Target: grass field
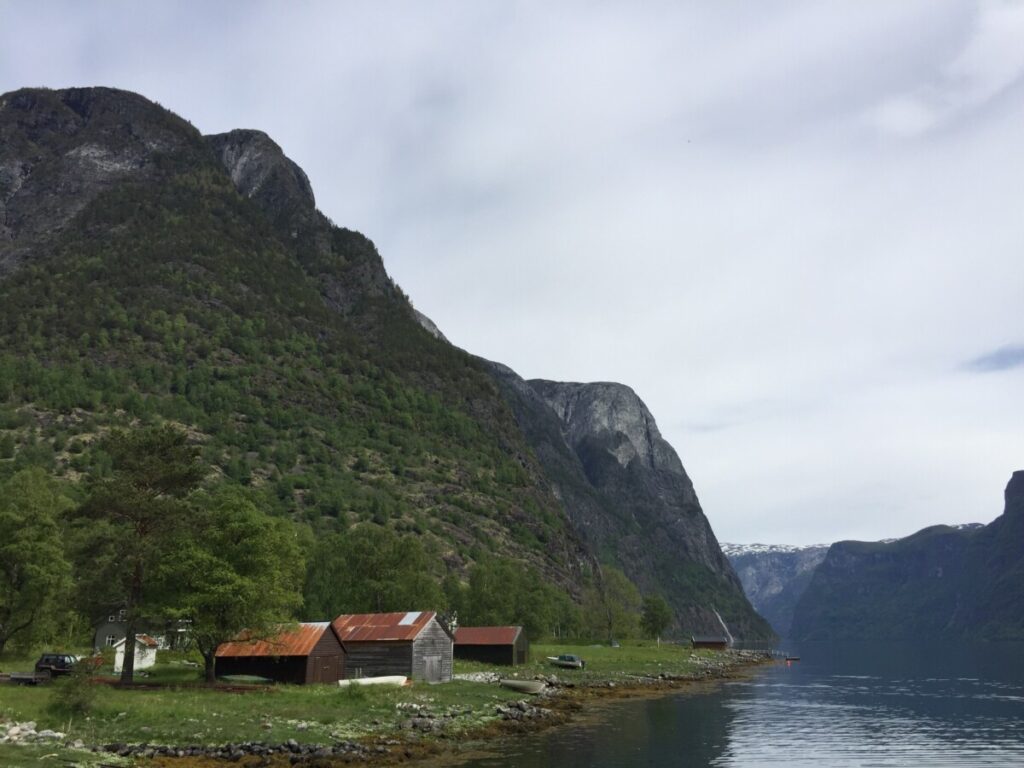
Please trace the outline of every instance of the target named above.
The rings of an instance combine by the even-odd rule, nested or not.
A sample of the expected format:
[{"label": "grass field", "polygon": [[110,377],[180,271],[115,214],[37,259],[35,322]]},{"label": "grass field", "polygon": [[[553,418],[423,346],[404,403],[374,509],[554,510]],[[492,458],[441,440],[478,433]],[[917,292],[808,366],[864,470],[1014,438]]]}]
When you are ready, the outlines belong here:
[{"label": "grass field", "polygon": [[[474,728],[496,719],[496,705],[522,696],[499,686],[458,680],[438,685],[417,684],[400,689],[278,685],[239,692],[212,689],[201,685],[201,670],[181,665],[180,658],[147,671],[146,682],[160,682],[164,687],[132,690],[96,684],[95,700],[88,716],[73,716],[60,707],[58,692],[61,682],[36,687],[0,684],[0,720],[35,721],[38,729],[48,728],[66,733],[68,740],[80,739],[87,744],[132,743],[208,745],[251,740],[278,743],[293,739],[302,743],[324,743],[392,733],[410,715],[399,706],[407,702],[426,706],[438,716],[451,714],[447,729],[450,734]],[[628,644],[620,648],[544,644],[531,648],[532,662],[514,669],[457,661],[456,673],[487,671],[527,678],[542,674],[580,683],[623,680],[640,675],[687,675],[697,668],[690,649],[674,645]],[[0,745],[0,765],[44,765],[48,762],[72,760],[86,766],[100,761],[99,757],[58,747],[31,747]],[[569,670],[553,667],[544,657],[573,652],[587,660],[586,670]],[[31,670],[36,656],[2,659],[0,671]],[[102,762],[112,765],[112,755],[103,755]],[[699,657],[714,658],[714,652],[700,652]]]}]

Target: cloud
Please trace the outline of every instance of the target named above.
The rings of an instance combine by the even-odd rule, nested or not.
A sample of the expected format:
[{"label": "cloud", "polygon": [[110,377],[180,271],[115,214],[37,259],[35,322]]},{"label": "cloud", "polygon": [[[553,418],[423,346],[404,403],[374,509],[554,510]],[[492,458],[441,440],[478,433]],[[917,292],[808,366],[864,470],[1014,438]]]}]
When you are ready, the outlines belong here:
[{"label": "cloud", "polygon": [[937,77],[930,78],[910,91],[889,97],[866,112],[868,121],[882,132],[904,137],[913,137],[950,122],[992,101],[1020,81],[1024,68],[1024,4],[1015,0],[990,0],[978,4],[971,35],[957,54],[942,68]]},{"label": "cloud", "polygon": [[979,372],[990,372],[1001,371],[1018,367],[1024,366],[1024,346],[1004,346],[994,351],[974,359],[965,365],[967,369]]},{"label": "cloud", "polygon": [[912,0],[897,3],[575,2],[548,3],[378,2],[95,4],[0,0],[0,92],[26,85],[104,84],[134,89],[181,113],[207,134],[244,126],[265,130],[305,169],[326,215],[373,238],[391,274],[455,344],[536,378],[624,381],[645,400],[686,466],[717,535],[728,541],[808,542],[900,536],[932,523],[990,519],[999,513],[1006,477],[1024,461],[1024,403],[1014,376],[965,376],[963,361],[999,347],[1022,321],[1024,100],[1019,100],[1023,4]]}]

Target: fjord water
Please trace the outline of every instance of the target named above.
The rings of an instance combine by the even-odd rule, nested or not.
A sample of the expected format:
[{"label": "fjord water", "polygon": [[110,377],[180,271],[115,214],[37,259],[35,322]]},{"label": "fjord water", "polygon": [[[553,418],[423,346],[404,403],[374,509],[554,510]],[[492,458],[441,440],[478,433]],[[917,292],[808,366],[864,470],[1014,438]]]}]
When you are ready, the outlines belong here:
[{"label": "fjord water", "polygon": [[831,767],[870,766],[1024,766],[1024,643],[957,644],[951,643],[808,643],[786,648],[801,654],[801,661],[762,668],[746,679],[725,682],[703,691],[604,704],[594,716],[574,725],[506,742],[458,765],[529,768],[544,766],[725,766],[801,765]]}]

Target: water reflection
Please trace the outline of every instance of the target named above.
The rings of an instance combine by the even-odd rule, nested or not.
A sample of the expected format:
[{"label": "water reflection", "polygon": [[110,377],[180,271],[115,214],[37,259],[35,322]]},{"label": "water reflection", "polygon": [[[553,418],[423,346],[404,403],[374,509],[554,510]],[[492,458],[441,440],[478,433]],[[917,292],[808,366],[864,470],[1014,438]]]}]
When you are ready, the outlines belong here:
[{"label": "water reflection", "polygon": [[606,706],[589,722],[503,743],[484,756],[457,764],[471,766],[608,766],[720,766],[730,768],[778,764],[833,766],[1024,766],[1024,647],[1020,644],[956,645],[808,644],[797,649],[803,660],[786,667],[783,663],[763,670],[751,679],[723,684],[709,693],[617,702]]}]

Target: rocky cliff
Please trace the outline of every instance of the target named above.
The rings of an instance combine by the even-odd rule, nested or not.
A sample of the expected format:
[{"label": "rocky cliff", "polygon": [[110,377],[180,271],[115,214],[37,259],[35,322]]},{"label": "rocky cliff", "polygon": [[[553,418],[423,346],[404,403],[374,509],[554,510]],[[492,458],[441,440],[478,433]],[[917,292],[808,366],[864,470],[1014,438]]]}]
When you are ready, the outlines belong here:
[{"label": "rocky cliff", "polygon": [[678,455],[661,436],[654,419],[644,403],[628,386],[612,383],[564,383],[542,380],[524,381],[507,368],[495,365],[493,370],[557,497],[561,500],[575,529],[600,559],[618,565],[645,593],[662,592],[675,610],[677,631],[721,633],[716,611],[725,619],[732,634],[743,639],[766,638],[773,634],[765,621],[752,609],[733,570],[721,550]]},{"label": "rocky cliff", "polygon": [[829,545],[794,546],[784,545],[749,545],[723,544],[722,549],[736,571],[746,594],[756,611],[769,622],[777,634],[783,637],[789,637],[793,613],[796,606],[810,582],[815,570],[825,557]]},{"label": "rocky cliff", "polygon": [[798,604],[792,622],[792,636],[798,639],[914,639],[925,637],[1004,639],[1024,639],[1024,472],[1015,472],[1005,491],[1005,512],[989,525],[932,526],[906,538],[889,542],[839,542],[832,545]]}]

